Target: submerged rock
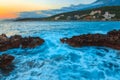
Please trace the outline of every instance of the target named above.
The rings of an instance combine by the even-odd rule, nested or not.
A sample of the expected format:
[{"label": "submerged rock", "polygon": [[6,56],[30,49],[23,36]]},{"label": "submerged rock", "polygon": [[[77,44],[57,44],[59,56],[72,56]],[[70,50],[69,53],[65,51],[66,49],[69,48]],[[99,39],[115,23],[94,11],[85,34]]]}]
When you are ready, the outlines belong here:
[{"label": "submerged rock", "polygon": [[111,31],[106,34],[85,34],[78,36],[74,36],[71,38],[64,38],[60,39],[62,43],[66,43],[74,47],[90,46],[101,46],[110,47],[115,49],[119,49],[120,51],[120,30],[114,30],[112,31]]},{"label": "submerged rock", "polygon": [[7,54],[4,54],[0,55],[0,68],[3,69],[7,69],[11,64],[14,59],[14,56],[12,56]]},{"label": "submerged rock", "polygon": [[23,48],[33,48],[37,46],[42,44],[44,41],[44,40],[38,37],[27,37],[23,38],[21,35],[17,35],[11,36],[9,39],[5,34],[1,34],[3,35],[0,35],[0,51],[8,50],[9,49],[22,47]]}]

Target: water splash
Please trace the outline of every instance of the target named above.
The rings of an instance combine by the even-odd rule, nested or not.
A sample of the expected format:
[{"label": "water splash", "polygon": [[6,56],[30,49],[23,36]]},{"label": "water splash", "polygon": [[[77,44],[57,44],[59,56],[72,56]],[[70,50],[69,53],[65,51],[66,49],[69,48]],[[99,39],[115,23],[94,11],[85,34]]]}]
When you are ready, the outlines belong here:
[{"label": "water splash", "polygon": [[[59,39],[65,37],[70,37],[74,35],[78,35],[80,34],[101,32],[104,33],[113,29],[120,29],[120,25],[119,22],[90,22],[92,23],[86,22],[20,22],[22,23],[14,22],[7,22],[9,23],[3,22],[5,23],[1,23],[0,29],[0,33],[8,33],[15,32],[15,34],[20,34],[23,36],[38,36],[43,38],[46,42],[41,46],[37,46],[36,48],[30,49],[29,48],[23,49],[19,48],[15,49],[13,49],[3,52],[1,52],[1,54],[6,53],[15,56],[15,59],[13,63],[15,67],[12,71],[6,74],[1,71],[0,72],[0,80],[51,80],[119,80],[120,78],[120,53],[119,51],[104,47],[97,47],[93,46],[91,47],[73,48],[66,44],[62,44]],[[9,34],[9,36],[10,36],[14,34]],[[104,24],[102,25],[99,24]]]}]

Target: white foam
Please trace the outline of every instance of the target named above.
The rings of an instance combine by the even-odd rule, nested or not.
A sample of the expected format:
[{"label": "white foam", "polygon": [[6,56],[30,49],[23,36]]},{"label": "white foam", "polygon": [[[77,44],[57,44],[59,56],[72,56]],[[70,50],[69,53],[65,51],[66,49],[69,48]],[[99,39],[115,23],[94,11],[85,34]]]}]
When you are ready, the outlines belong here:
[{"label": "white foam", "polygon": [[[30,36],[28,35],[35,36],[39,36],[45,39],[46,42],[41,46],[39,46],[33,49],[22,49],[20,48],[16,49],[12,49],[4,52],[2,53],[7,53],[12,55],[16,57],[14,61],[15,66],[16,66],[14,70],[6,76],[4,76],[1,72],[0,77],[0,79],[3,80],[53,80],[119,80],[120,78],[120,57],[117,53],[119,52],[110,48],[100,47],[91,47],[75,48],[68,46],[70,45],[62,44],[59,39],[66,36],[70,37],[74,35],[77,35],[90,32],[97,33],[105,33],[107,32],[103,30],[105,29],[98,30],[101,28],[101,24],[99,27],[100,22],[94,23],[96,22],[90,23],[88,23],[88,22],[84,24],[80,22],[74,22],[74,26],[72,22],[65,22],[67,23],[61,22],[56,23],[52,22],[26,22],[20,23],[16,22],[12,23],[8,23],[6,26],[6,23],[2,24],[3,27],[0,27],[0,33],[8,33],[9,35],[18,34],[22,34],[22,36]],[[117,22],[113,23],[111,23],[116,25],[116,27],[114,26],[112,27],[110,23],[105,22],[107,23],[103,23],[107,26],[109,26],[108,30],[109,32],[109,29],[113,29],[113,27],[118,29],[118,26],[120,29],[120,23],[119,26]],[[8,27],[2,31],[1,29],[4,27]],[[93,23],[93,25],[97,25],[99,26],[92,26]]]}]

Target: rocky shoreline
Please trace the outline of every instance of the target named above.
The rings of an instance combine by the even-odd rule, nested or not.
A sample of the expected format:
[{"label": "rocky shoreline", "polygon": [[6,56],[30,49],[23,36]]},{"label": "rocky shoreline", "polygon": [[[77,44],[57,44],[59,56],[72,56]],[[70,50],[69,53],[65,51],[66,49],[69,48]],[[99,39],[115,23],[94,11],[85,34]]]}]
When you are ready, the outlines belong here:
[{"label": "rocky shoreline", "polygon": [[[120,30],[112,30],[114,31],[110,31],[106,34],[85,34],[77,36],[73,36],[72,38],[64,38],[60,39],[62,43],[66,43],[70,45],[71,46],[75,47],[90,46],[103,46],[112,48],[120,50]],[[0,51],[8,50],[9,49],[21,47],[22,48],[33,48],[39,45],[40,45],[45,42],[44,40],[38,37],[24,37],[23,39],[23,37],[19,35],[15,35],[8,38],[5,34],[1,34],[3,35],[0,35]],[[15,58],[16,57],[7,54],[3,54],[1,55],[0,56],[0,69],[7,70],[11,69],[10,64],[11,66],[12,62]]]},{"label": "rocky shoreline", "polygon": [[[0,51],[4,51],[10,49],[22,47],[20,48],[33,48],[37,46],[42,45],[45,41],[42,39],[38,37],[23,37],[20,35],[16,35],[9,37],[8,38],[5,34],[1,34],[3,35],[0,35]],[[15,57],[11,55],[6,54],[2,54],[1,56],[0,54],[0,69],[9,71],[10,70],[12,69],[11,65],[13,60],[15,59]]]},{"label": "rocky shoreline", "polygon": [[85,34],[77,36],[73,36],[72,38],[64,38],[60,39],[62,43],[66,43],[70,45],[71,46],[75,47],[90,46],[101,46],[108,47],[120,50],[120,30],[115,30],[111,31],[106,34],[97,34],[99,33],[95,34]]},{"label": "rocky shoreline", "polygon": [[5,34],[1,34],[3,35],[0,35],[0,51],[4,51],[10,49],[22,47],[20,48],[33,48],[37,46],[42,44],[43,42],[44,44],[44,40],[38,37],[23,37],[20,35],[15,35],[8,38]]},{"label": "rocky shoreline", "polygon": [[10,67],[12,63],[12,62],[15,58],[15,57],[7,54],[4,54],[0,55],[0,69],[7,70],[11,69],[11,67]]}]

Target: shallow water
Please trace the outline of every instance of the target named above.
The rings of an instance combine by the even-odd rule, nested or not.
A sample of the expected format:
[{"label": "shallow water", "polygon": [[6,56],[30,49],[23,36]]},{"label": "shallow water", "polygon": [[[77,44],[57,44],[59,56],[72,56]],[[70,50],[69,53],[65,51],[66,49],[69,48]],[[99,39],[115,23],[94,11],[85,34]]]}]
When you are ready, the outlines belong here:
[{"label": "shallow water", "polygon": [[65,37],[72,37],[73,35],[77,35],[89,33],[100,33],[104,34],[111,30],[116,29],[120,29],[120,22],[0,22],[0,34],[4,33],[10,36],[15,34],[19,34],[23,36],[38,36],[44,39],[45,39],[45,43],[41,46],[37,46],[36,48],[32,49],[20,49],[22,48],[12,49],[4,52],[0,52],[0,54],[6,53],[15,56],[15,59],[13,63],[15,66],[13,70],[11,72],[7,73],[0,71],[0,80],[120,80],[120,51],[109,48],[103,47],[94,47],[96,46],[91,47],[73,48],[66,44],[62,44],[59,39]]}]

